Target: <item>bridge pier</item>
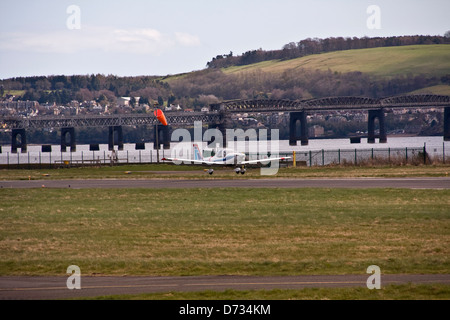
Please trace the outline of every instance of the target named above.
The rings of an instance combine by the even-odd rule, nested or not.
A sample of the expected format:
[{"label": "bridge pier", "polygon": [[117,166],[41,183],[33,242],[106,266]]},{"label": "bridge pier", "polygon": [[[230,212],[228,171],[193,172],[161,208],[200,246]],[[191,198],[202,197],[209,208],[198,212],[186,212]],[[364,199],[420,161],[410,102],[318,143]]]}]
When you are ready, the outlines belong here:
[{"label": "bridge pier", "polygon": [[223,139],[223,143],[222,141],[217,141],[221,146],[219,147],[226,148],[228,144],[226,130],[227,132],[226,124],[224,123],[222,123],[218,125],[217,128],[222,134]]},{"label": "bridge pier", "polygon": [[[218,132],[212,129],[216,129],[219,130],[216,125],[212,124],[208,124],[207,129],[203,134],[203,130],[202,132],[202,136],[206,143],[207,144],[207,148],[210,148],[215,149],[218,145],[221,147],[223,143],[223,136],[221,131],[220,130],[220,135],[216,134],[209,134],[213,132]],[[195,141],[195,136],[194,139]]]},{"label": "bridge pier", "polygon": [[[290,135],[289,142],[290,146],[296,146],[298,140],[301,140],[301,145],[304,146],[308,145],[309,143],[308,137],[307,122],[306,112],[302,111],[303,112],[291,112],[290,115],[290,120],[289,131]],[[300,137],[298,137],[297,132],[297,121],[300,121]]]},{"label": "bridge pier", "polygon": [[[170,138],[171,140],[170,133],[170,126],[158,125],[154,125],[154,139],[153,148],[155,149],[159,149],[160,145],[163,144],[163,148],[166,149],[170,149]],[[156,136],[158,136],[158,143],[156,140]]]},{"label": "bridge pier", "polygon": [[[68,145],[71,149],[71,152],[76,152],[75,132],[75,130],[72,126],[67,128],[62,128],[61,131],[61,152],[66,152]],[[69,135],[71,140],[67,140],[67,135]]]},{"label": "bridge pier", "polygon": [[368,121],[368,143],[375,143],[375,139],[378,135],[375,135],[375,120],[378,119],[379,123],[379,143],[386,143],[387,139],[385,127],[385,119],[384,110],[382,109],[379,109],[375,110],[369,110]]},{"label": "bridge pier", "polygon": [[[17,148],[21,148],[21,153],[25,153],[28,151],[27,150],[26,129],[12,129],[12,135],[11,152],[13,153],[17,153]],[[19,135],[20,137],[20,143],[17,141]]]},{"label": "bridge pier", "polygon": [[450,106],[444,108],[444,141],[450,141]]},{"label": "bridge pier", "polygon": [[227,127],[228,129],[230,118],[229,120],[229,115],[226,111],[222,110],[220,110],[219,115],[220,113],[220,118],[212,123],[211,122],[208,126],[209,129],[214,129],[214,128],[220,131],[222,137],[218,136],[214,136],[214,140],[213,142],[210,136],[210,141],[207,141],[208,145],[212,145],[210,144],[214,142],[217,147],[217,145],[221,148],[226,148],[228,144],[227,143]]},{"label": "bridge pier", "polygon": [[[123,135],[122,126],[110,126],[109,129],[108,144],[108,148],[110,151],[114,150],[114,146],[116,145],[118,145],[118,150],[123,150]],[[117,144],[115,142],[115,133],[117,133]]]}]

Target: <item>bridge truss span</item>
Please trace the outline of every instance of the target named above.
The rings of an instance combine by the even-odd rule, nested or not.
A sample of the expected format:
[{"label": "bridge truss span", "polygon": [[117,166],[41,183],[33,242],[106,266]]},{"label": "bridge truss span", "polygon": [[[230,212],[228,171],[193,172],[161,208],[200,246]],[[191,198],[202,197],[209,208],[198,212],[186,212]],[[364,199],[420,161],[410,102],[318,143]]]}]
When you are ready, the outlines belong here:
[{"label": "bridge truss span", "polygon": [[[31,129],[54,128],[81,127],[102,127],[125,126],[154,125],[159,121],[152,115],[110,115],[106,116],[82,116],[60,117],[53,116],[49,117],[17,118],[4,118],[0,120],[3,127],[11,129]],[[206,123],[217,123],[221,121],[222,115],[218,113],[200,113],[167,113],[166,118],[171,125],[175,125],[192,124],[196,121],[202,121]]]},{"label": "bridge truss span", "polygon": [[385,108],[407,108],[430,107],[446,107],[450,106],[450,96],[421,94],[419,95],[413,95],[397,96],[379,99],[364,97],[354,97],[350,96],[336,97],[329,97],[306,100],[265,99],[245,100],[237,100],[227,101],[210,106],[214,110],[221,110],[232,113],[243,112],[290,112],[340,110],[373,110]]},{"label": "bridge truss span", "polygon": [[309,110],[313,111],[318,110],[330,110],[353,109],[369,109],[378,108],[379,102],[377,99],[368,98],[364,97],[329,97],[325,98],[315,99],[304,101],[302,102],[305,110]]},{"label": "bridge truss span", "polygon": [[408,108],[427,107],[445,107],[450,106],[450,96],[440,95],[432,95],[424,94],[422,95],[415,95],[397,96],[380,99],[380,105],[384,107],[396,107],[396,106]]},{"label": "bridge truss span", "polygon": [[250,112],[254,110],[261,112],[268,112],[297,111],[302,109],[301,101],[297,100],[275,99],[256,99],[252,100],[235,100],[224,102],[220,104],[216,104],[211,106],[211,110],[221,110],[227,112]]}]

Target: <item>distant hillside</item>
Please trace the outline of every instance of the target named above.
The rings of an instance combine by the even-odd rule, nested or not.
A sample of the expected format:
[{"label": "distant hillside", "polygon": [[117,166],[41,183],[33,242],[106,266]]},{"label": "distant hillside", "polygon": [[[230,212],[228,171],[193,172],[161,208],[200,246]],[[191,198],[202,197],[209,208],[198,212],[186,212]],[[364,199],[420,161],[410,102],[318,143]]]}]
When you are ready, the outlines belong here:
[{"label": "distant hillside", "polygon": [[445,84],[447,85],[441,84],[443,85],[438,85],[422,88],[408,93],[411,94],[425,94],[444,95],[449,95],[450,97],[450,84]]},{"label": "distant hillside", "polygon": [[393,47],[419,45],[444,44],[450,44],[450,31],[443,36],[418,35],[383,37],[376,37],[372,38],[364,37],[360,38],[356,37],[351,38],[337,37],[332,37],[323,39],[315,38],[310,38],[299,41],[298,43],[294,42],[284,45],[281,50],[270,50],[268,51],[260,49],[247,51],[241,55],[235,56],[232,51],[228,54],[217,56],[207,63],[207,68],[214,69],[227,68],[233,66],[242,66],[270,60],[288,60],[303,57],[310,55],[347,50],[376,48],[385,47]]},{"label": "distant hillside", "polygon": [[379,77],[387,77],[413,75],[413,76],[420,75],[441,77],[450,73],[450,44],[442,44],[440,45],[420,45],[350,50],[311,55],[299,58],[288,60],[272,60],[249,65],[228,67],[222,70],[227,74],[231,74],[241,72],[253,72],[257,70],[265,72],[276,73],[281,73],[287,70],[295,70],[304,69],[328,71],[345,73],[352,72],[360,72]]},{"label": "distant hillside", "polygon": [[169,83],[176,97],[191,97],[208,96],[219,100],[234,99],[270,98],[285,99],[301,99],[318,98],[328,96],[342,96],[349,95],[356,96],[381,97],[418,92],[450,94],[450,44],[440,44],[438,45],[420,45],[349,50],[309,55],[304,57],[287,60],[271,60],[247,65],[230,67],[218,69],[214,68],[170,77],[165,80]]}]

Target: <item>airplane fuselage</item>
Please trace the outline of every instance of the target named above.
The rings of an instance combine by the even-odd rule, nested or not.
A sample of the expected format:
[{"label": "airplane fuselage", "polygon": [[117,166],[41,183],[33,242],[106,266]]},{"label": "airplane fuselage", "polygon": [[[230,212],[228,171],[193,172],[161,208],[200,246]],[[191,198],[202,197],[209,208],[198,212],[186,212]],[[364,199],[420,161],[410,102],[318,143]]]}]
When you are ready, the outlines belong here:
[{"label": "airplane fuselage", "polygon": [[231,152],[225,154],[217,155],[208,158],[204,160],[206,160],[212,164],[233,165],[239,164],[244,161],[246,156],[242,153],[237,153]]}]

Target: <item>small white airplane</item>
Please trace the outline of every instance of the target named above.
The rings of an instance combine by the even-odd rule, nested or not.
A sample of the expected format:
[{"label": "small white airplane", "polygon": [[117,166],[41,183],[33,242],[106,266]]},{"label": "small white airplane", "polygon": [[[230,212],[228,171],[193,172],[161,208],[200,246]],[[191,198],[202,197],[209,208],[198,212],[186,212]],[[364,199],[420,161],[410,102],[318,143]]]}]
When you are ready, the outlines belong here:
[{"label": "small white airplane", "polygon": [[[225,166],[229,165],[233,165],[237,166],[235,170],[236,174],[245,174],[246,172],[245,165],[252,164],[267,164],[271,161],[280,160],[286,160],[292,157],[287,157],[269,158],[254,160],[245,161],[246,157],[245,153],[236,152],[231,149],[220,149],[212,156],[208,158],[204,159],[197,144],[193,144],[194,152],[194,159],[168,158],[163,158],[162,161],[181,162],[190,162],[195,164],[218,165]],[[211,176],[214,172],[214,169],[210,169],[207,171]]]}]

